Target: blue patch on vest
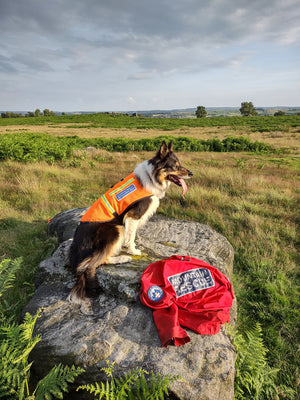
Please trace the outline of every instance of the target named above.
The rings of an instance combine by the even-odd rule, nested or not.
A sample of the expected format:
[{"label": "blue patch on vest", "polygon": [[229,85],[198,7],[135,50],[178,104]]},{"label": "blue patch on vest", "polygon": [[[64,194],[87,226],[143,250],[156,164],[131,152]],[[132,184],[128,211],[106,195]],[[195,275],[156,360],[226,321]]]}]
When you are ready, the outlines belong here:
[{"label": "blue patch on vest", "polygon": [[168,277],[169,282],[170,282],[174,289],[178,298],[187,294],[210,288],[215,286],[215,283],[209,270],[205,268],[197,268],[199,269],[194,269],[187,271]]},{"label": "blue patch on vest", "polygon": [[148,290],[147,294],[149,299],[152,301],[156,302],[160,300],[163,296],[163,291],[160,286],[152,285]]},{"label": "blue patch on vest", "polygon": [[136,190],[136,186],[133,184],[130,185],[116,194],[115,197],[119,202],[121,200],[125,197]]}]

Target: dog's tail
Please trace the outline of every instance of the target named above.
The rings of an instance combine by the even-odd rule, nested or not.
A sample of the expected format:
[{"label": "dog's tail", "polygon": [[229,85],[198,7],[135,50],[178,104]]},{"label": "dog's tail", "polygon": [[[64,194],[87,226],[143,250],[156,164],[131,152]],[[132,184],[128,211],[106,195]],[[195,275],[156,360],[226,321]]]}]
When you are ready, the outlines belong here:
[{"label": "dog's tail", "polygon": [[[80,262],[76,267],[74,265],[75,275],[77,279],[75,284],[70,293],[67,299],[73,303],[82,304],[85,300],[88,294],[93,296],[97,294],[97,290],[99,286],[96,273],[98,267],[109,262],[111,256],[120,251],[122,242],[122,227],[117,225],[110,225],[103,234],[101,231],[101,235],[96,236],[94,244],[94,251]],[[75,248],[73,251],[76,252]],[[72,253],[72,246],[71,251]]]},{"label": "dog's tail", "polygon": [[87,293],[87,288],[90,291],[96,290],[98,286],[98,281],[96,275],[96,271],[99,266],[105,263],[108,256],[107,252],[96,252],[92,255],[88,257],[79,264],[76,269],[76,276],[77,280],[69,295],[67,299],[73,303],[81,303],[85,300]]}]

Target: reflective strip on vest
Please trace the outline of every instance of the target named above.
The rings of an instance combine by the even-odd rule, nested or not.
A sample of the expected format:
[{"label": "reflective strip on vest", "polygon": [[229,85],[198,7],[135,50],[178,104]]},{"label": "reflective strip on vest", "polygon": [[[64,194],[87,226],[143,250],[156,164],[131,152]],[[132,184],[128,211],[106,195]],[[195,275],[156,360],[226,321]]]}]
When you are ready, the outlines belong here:
[{"label": "reflective strip on vest", "polygon": [[142,199],[154,195],[145,189],[135,175],[133,173],[115,185],[104,194],[94,203],[92,205],[82,217],[80,221],[85,222],[92,221],[105,222],[113,220],[117,216],[121,214],[132,204]]}]

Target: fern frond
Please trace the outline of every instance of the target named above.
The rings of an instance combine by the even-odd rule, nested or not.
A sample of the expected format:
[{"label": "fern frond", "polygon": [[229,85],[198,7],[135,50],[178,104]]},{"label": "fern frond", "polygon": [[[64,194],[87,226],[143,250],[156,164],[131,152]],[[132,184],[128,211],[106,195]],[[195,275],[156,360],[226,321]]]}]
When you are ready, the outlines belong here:
[{"label": "fern frond", "polygon": [[166,375],[164,378],[159,374],[155,376],[153,372],[151,372],[150,381],[148,384],[148,387],[149,391],[147,395],[146,393],[145,399],[158,400],[162,400],[166,397],[164,396],[169,394],[168,391],[170,384],[177,380],[183,379],[178,375]]},{"label": "fern frond", "polygon": [[26,315],[21,325],[3,323],[0,329],[0,336],[2,340],[0,343],[0,398],[26,400],[32,399],[39,400],[51,400],[53,395],[56,398],[63,398],[62,392],[67,390],[68,383],[73,382],[76,376],[83,372],[83,368],[57,366],[52,369],[48,375],[39,382],[33,395],[30,396],[28,382],[32,363],[28,363],[28,356],[36,344],[41,339],[38,337],[32,337],[35,323],[40,314],[40,310],[35,316]]},{"label": "fern frond", "polygon": [[1,321],[0,332],[0,337],[6,338],[4,339],[6,340],[10,340],[11,338],[15,338],[19,337],[19,326],[15,323],[14,322],[12,323],[5,318]]},{"label": "fern frond", "polygon": [[80,385],[82,386],[77,387],[76,391],[81,390],[85,390],[96,397],[97,396],[99,396],[98,399],[102,399],[111,400],[115,399],[113,389],[112,389],[109,381],[104,382],[106,383],[101,382],[98,384],[97,382],[94,384]]},{"label": "fern frond", "polygon": [[113,375],[115,362],[111,364],[107,361],[108,368],[101,368],[112,381],[106,381],[105,385],[104,382],[80,386],[76,390],[85,390],[92,394],[99,399],[112,400],[163,400],[165,394],[168,395],[168,386],[176,380],[181,379],[177,374],[173,376],[169,375],[163,378],[159,374],[156,378],[152,372],[148,383],[145,376],[148,372],[142,368],[138,368],[129,371],[122,377],[114,378]]},{"label": "fern frond", "polygon": [[242,400],[248,399],[255,400],[271,400],[278,395],[278,389],[275,383],[278,371],[278,369],[271,368],[268,364],[266,358],[267,350],[264,345],[262,335],[262,327],[257,323],[253,328],[243,334],[237,334],[234,339],[234,343],[237,349],[236,371],[235,388],[235,400]]},{"label": "fern frond", "polygon": [[54,398],[63,399],[63,392],[67,392],[68,383],[74,382],[75,378],[84,371],[82,368],[73,366],[72,367],[64,366],[61,363],[57,366],[53,367],[49,373],[41,380],[38,383],[34,392],[35,398],[37,400],[45,400],[43,399],[51,400],[54,396]]},{"label": "fern frond", "polygon": [[38,311],[37,314],[33,317],[28,314],[27,318],[24,321],[21,325],[9,324],[4,321],[0,328],[0,338],[9,345],[10,349],[14,352],[15,357],[13,361],[14,364],[18,364],[21,360],[25,360],[34,347],[40,340],[39,336],[32,337],[33,330],[36,319],[40,316]]},{"label": "fern frond", "polygon": [[6,341],[1,343],[0,348],[0,378],[1,396],[3,391],[5,394],[9,388],[9,393],[17,395],[23,387],[30,370],[31,364],[23,363],[23,360],[21,360],[17,363],[15,362],[18,357],[19,359],[22,353],[22,349],[18,347],[15,348]]},{"label": "fern frond", "polygon": [[6,290],[11,287],[12,287],[12,282],[14,281],[16,272],[21,268],[22,258],[19,258],[14,260],[6,259],[2,260],[0,264],[0,298]]},{"label": "fern frond", "polygon": [[127,373],[125,373],[124,377],[115,378],[116,394],[116,398],[121,400],[127,398],[127,395],[131,390],[132,385],[136,382],[143,373],[147,373],[146,371],[140,368],[135,368],[137,369],[131,370]]},{"label": "fern frond", "polygon": [[147,382],[144,373],[142,373],[140,377],[140,379],[136,380],[134,388],[132,391],[128,393],[129,400],[141,400],[146,399],[146,397],[149,392],[149,390]]},{"label": "fern frond", "polygon": [[115,362],[111,363],[110,364],[108,360],[106,360],[106,364],[109,366],[105,368],[106,367],[101,368],[101,370],[105,372],[106,376],[109,378],[113,378],[113,374]]},{"label": "fern frond", "polygon": [[40,316],[43,309],[39,309],[34,316],[26,312],[23,322],[20,326],[21,332],[22,330],[21,336],[21,340],[25,342],[30,342],[32,339],[33,331],[37,320]]}]

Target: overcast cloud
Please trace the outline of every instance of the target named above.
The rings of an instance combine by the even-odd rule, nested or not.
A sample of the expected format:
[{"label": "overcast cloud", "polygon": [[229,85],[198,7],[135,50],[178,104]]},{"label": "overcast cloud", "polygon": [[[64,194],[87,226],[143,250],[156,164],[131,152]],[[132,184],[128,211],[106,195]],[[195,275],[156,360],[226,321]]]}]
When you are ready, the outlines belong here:
[{"label": "overcast cloud", "polygon": [[84,110],[103,111],[162,109],[193,107],[198,105],[211,106],[239,106],[242,101],[252,101],[257,106],[293,105],[300,106],[300,5],[298,0],[273,1],[269,0],[204,0],[125,0],[53,0],[49,3],[38,0],[0,0],[0,110],[30,110],[47,108],[64,111]]}]

